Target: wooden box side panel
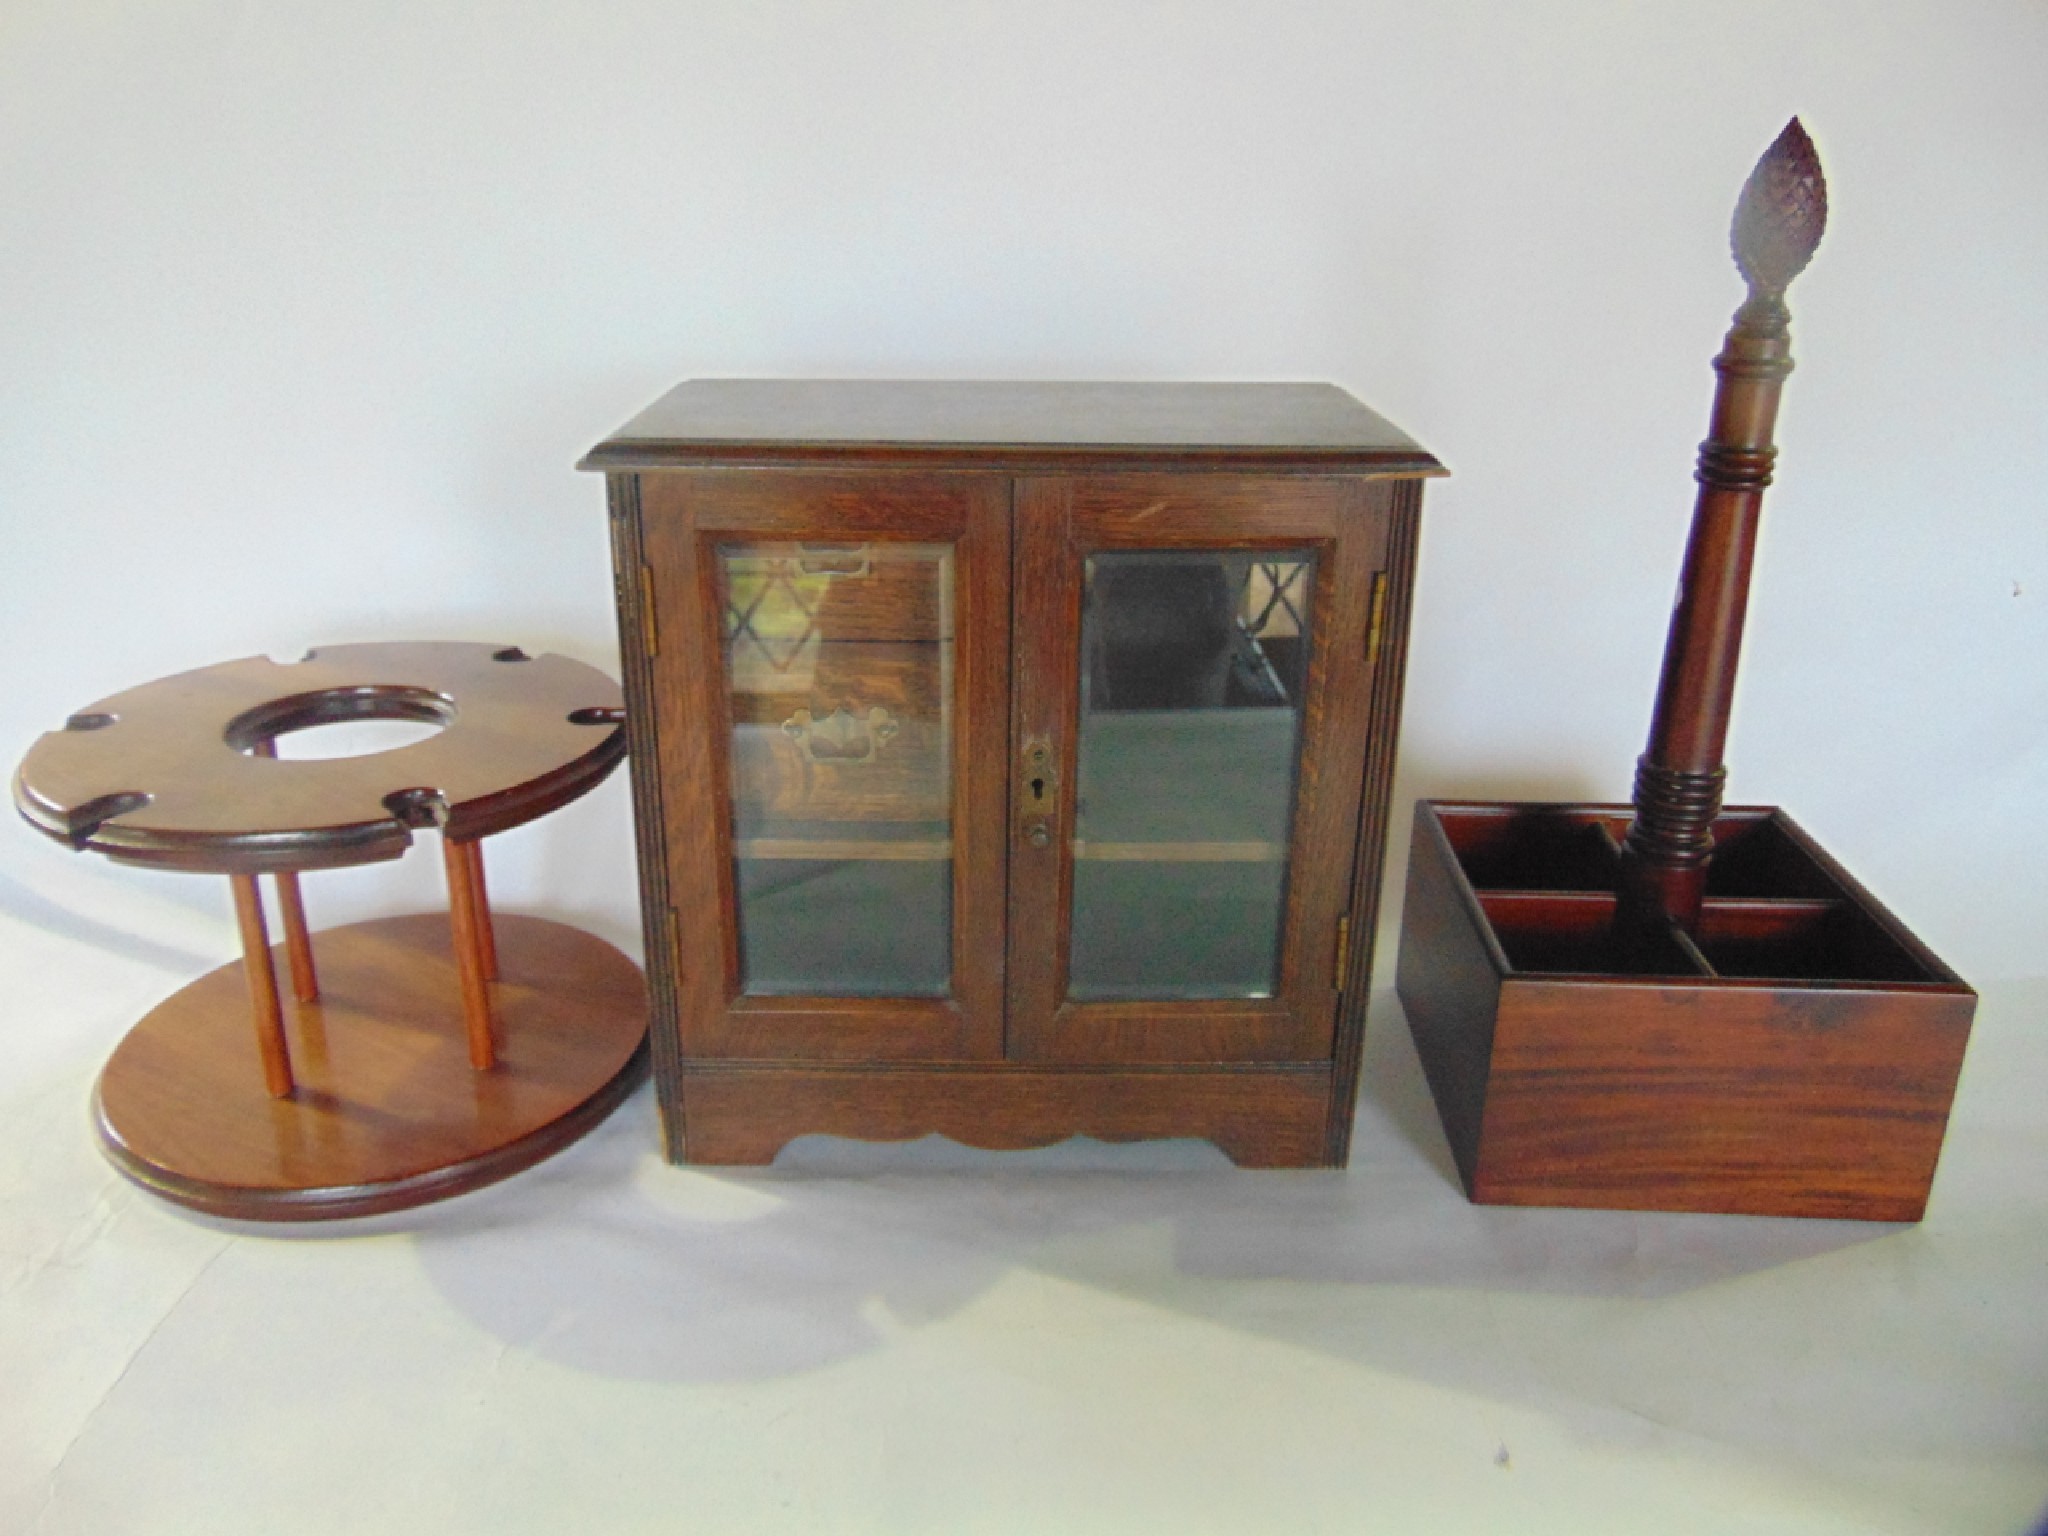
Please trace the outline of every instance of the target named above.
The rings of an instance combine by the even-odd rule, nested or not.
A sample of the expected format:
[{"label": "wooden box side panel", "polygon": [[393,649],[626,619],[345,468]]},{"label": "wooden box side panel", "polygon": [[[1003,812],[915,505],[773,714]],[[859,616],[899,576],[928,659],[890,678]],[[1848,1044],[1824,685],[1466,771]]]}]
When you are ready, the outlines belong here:
[{"label": "wooden box side panel", "polygon": [[1473,1194],[1479,1202],[1732,1212],[1895,1221],[1917,1221],[1925,1208],[1976,1001],[1967,991],[1842,989],[1537,981],[1514,977],[1502,988]]},{"label": "wooden box side panel", "polygon": [[685,1067],[682,1074],[682,1159],[692,1164],[766,1164],[797,1135],[824,1133],[865,1140],[900,1141],[937,1133],[976,1147],[1012,1149],[1050,1144],[1076,1134],[1114,1141],[1175,1137],[1206,1137],[1244,1168],[1322,1167],[1331,1076],[1327,1069],[1212,1071],[1129,1071],[982,1068],[884,1069]]},{"label": "wooden box side panel", "polygon": [[1473,901],[1432,805],[1422,801],[1416,807],[1397,964],[1398,994],[1456,1164],[1468,1191],[1474,1193],[1495,1043],[1495,1019],[1502,1000],[1502,970],[1487,939],[1484,919]]}]

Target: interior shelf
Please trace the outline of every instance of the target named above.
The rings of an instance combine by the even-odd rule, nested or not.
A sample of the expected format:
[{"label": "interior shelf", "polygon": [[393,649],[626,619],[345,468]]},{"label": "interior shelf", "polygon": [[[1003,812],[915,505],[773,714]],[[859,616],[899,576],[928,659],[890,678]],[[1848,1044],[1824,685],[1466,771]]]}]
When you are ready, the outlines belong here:
[{"label": "interior shelf", "polygon": [[735,857],[745,860],[790,861],[842,861],[875,860],[898,862],[936,862],[949,860],[954,856],[951,839],[889,840],[870,837],[740,837],[734,844]]},{"label": "interior shelf", "polygon": [[1155,841],[1108,841],[1077,839],[1073,845],[1073,855],[1076,860],[1127,863],[1284,863],[1288,852],[1284,843],[1262,840],[1161,842]]}]

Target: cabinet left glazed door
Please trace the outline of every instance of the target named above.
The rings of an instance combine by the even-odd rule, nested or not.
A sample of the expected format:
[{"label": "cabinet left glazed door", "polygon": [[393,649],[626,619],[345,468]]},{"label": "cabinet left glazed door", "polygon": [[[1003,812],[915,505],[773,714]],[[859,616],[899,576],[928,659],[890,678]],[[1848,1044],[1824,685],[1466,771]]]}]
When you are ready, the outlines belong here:
[{"label": "cabinet left glazed door", "polygon": [[1328,1062],[1333,1046],[1340,935],[1351,878],[1371,700],[1372,612],[1384,605],[1391,491],[1384,482],[1324,477],[1136,474],[1018,481],[1016,518],[1008,1054],[1017,1059],[1082,1063]]},{"label": "cabinet left glazed door", "polygon": [[693,1057],[744,1060],[951,1060],[1000,1058],[1003,1047],[1005,812],[1009,613],[1009,481],[997,476],[693,469],[642,476],[643,550],[658,630],[653,675],[683,1050]]}]

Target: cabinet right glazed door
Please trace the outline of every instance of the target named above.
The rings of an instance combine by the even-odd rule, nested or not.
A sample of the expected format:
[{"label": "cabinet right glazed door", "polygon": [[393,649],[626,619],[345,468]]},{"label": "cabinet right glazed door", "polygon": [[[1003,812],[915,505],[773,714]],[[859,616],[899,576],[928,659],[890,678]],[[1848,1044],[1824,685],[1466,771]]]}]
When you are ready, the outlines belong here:
[{"label": "cabinet right glazed door", "polygon": [[1079,1062],[1327,1061],[1332,1047],[1339,934],[1350,884],[1371,695],[1369,654],[1383,597],[1390,491],[1372,480],[1284,476],[1132,475],[1025,479],[1016,482],[1007,1052],[1013,1059]]}]

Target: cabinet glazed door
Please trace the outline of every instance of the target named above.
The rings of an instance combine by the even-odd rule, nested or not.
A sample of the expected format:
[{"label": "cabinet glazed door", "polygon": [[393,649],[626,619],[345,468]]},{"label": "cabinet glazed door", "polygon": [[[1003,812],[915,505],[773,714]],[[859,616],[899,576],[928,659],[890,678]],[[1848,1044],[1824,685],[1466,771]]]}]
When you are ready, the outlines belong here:
[{"label": "cabinet glazed door", "polygon": [[1008,643],[1009,482],[994,476],[703,470],[642,476],[643,548],[659,627],[653,675],[684,1052],[733,1059],[975,1059],[1001,1056]]},{"label": "cabinet glazed door", "polygon": [[1384,568],[1390,494],[1374,481],[1335,478],[1132,475],[1019,480],[1016,493],[1008,1054],[1017,1059],[1177,1063],[1330,1059],[1335,1014],[1339,925],[1350,885],[1369,702],[1369,622]]}]

